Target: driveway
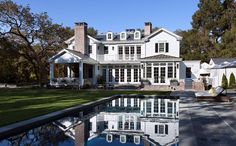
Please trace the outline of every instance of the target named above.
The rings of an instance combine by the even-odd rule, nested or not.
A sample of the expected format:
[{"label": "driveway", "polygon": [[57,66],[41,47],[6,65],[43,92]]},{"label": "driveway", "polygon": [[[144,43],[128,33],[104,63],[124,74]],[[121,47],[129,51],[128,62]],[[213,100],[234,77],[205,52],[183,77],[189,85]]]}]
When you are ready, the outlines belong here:
[{"label": "driveway", "polygon": [[227,94],[232,97],[233,101],[234,102],[228,103],[204,102],[196,102],[193,91],[185,91],[181,92],[177,91],[172,94],[180,96],[180,128],[179,126],[180,132],[180,146],[232,146],[236,145],[236,103],[235,105],[236,99],[236,92],[234,91]]}]

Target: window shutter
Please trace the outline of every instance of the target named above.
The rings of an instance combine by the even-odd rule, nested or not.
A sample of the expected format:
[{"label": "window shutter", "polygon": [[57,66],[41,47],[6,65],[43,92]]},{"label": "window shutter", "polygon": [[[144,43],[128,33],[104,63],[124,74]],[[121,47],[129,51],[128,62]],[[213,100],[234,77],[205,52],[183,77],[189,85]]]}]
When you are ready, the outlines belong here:
[{"label": "window shutter", "polygon": [[155,52],[158,53],[158,43],[156,43],[155,46]]},{"label": "window shutter", "polygon": [[155,133],[158,133],[158,125],[155,125]]},{"label": "window shutter", "polygon": [[168,134],[168,125],[165,125],[165,134],[169,135]]},{"label": "window shutter", "polygon": [[164,44],[167,46],[165,46],[166,48],[166,52],[169,52],[169,43]]}]

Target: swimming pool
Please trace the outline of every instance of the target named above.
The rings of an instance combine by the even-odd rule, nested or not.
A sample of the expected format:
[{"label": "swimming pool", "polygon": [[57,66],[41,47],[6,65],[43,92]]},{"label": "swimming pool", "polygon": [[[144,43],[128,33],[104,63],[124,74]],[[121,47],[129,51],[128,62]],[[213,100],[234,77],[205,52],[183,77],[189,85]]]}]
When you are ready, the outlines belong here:
[{"label": "swimming pool", "polygon": [[97,106],[77,113],[74,113],[69,116],[27,131],[0,141],[0,146],[19,145],[44,145],[42,146],[50,145],[67,146],[71,145],[82,146],[95,146],[99,145],[104,146],[117,146],[121,145],[128,146],[136,146],[163,145],[177,146],[179,141],[179,97],[157,96],[133,97],[127,96],[126,97],[118,98]]}]

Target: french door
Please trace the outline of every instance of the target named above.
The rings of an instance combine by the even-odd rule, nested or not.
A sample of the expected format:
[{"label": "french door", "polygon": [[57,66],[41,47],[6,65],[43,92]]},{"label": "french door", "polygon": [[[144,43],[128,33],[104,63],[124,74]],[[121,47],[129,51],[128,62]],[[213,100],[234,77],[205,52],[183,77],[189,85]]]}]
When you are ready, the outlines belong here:
[{"label": "french door", "polygon": [[166,67],[154,67],[154,71],[153,69],[154,73],[153,71],[154,77],[154,83],[158,83],[161,84],[166,83]]}]

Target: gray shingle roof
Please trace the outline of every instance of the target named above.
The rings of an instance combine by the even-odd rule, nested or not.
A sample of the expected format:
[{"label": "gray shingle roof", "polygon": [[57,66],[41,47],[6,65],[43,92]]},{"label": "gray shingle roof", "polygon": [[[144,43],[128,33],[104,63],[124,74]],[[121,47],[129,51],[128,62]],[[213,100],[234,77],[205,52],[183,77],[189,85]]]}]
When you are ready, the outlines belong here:
[{"label": "gray shingle roof", "polygon": [[231,62],[236,61],[236,58],[212,58],[212,61],[216,64],[220,64],[226,62]]},{"label": "gray shingle roof", "polygon": [[[106,34],[100,34],[95,37],[95,38],[100,41],[107,41],[106,38]],[[120,34],[114,34],[113,33],[114,37],[112,41],[121,41],[120,38]],[[127,32],[127,40],[126,38],[127,41],[134,40],[134,34],[128,34]],[[141,39],[145,37],[143,36],[145,35],[141,34]]]},{"label": "gray shingle roof", "polygon": [[73,50],[66,49],[66,50],[75,55],[79,57],[84,61],[82,62],[89,63],[96,64],[99,63],[95,60],[86,55],[85,55],[80,52]]},{"label": "gray shingle roof", "polygon": [[158,60],[156,61],[163,60],[167,60],[168,62],[168,60],[172,61],[173,60],[180,61],[183,59],[181,58],[180,58],[168,55],[160,54],[157,55],[146,57],[140,59],[144,61],[151,60]]}]

